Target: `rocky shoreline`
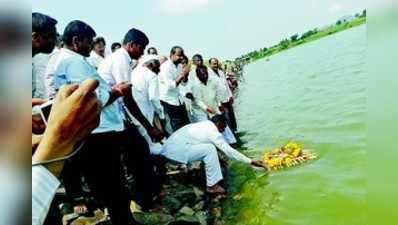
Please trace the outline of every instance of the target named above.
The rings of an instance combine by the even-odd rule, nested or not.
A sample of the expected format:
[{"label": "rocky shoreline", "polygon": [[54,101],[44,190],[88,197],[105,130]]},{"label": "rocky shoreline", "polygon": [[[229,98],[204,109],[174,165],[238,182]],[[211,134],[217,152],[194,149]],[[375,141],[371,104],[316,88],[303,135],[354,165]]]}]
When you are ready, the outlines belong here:
[{"label": "rocky shoreline", "polygon": [[[201,162],[197,162],[189,167],[182,165],[178,165],[167,164],[167,176],[163,188],[165,195],[157,201],[157,205],[155,209],[150,212],[143,212],[138,209],[136,204],[132,201],[130,208],[137,225],[204,225],[223,224],[221,221],[222,207],[221,209],[222,200],[206,193],[205,177],[204,168]],[[65,225],[111,225],[109,218],[107,215],[106,210],[102,211],[98,209],[90,216],[80,216],[74,213],[70,213],[64,212],[63,221]],[[226,173],[227,162],[223,160],[223,173]]]}]

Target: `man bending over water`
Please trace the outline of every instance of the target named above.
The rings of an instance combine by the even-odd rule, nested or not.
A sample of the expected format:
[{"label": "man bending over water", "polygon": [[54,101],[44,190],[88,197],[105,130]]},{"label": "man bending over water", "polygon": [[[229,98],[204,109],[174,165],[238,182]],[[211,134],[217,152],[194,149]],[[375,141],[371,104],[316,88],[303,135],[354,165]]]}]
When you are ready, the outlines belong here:
[{"label": "man bending over water", "polygon": [[263,162],[260,160],[252,160],[231,147],[230,147],[221,134],[224,130],[226,126],[226,122],[224,117],[220,115],[217,115],[212,118],[213,119],[187,125],[179,129],[168,138],[163,147],[160,154],[173,161],[186,164],[195,161],[203,161],[205,165],[207,187],[206,192],[214,194],[225,194],[225,190],[219,183],[223,178],[217,151],[217,149],[221,150],[230,158],[258,167],[263,167]]}]

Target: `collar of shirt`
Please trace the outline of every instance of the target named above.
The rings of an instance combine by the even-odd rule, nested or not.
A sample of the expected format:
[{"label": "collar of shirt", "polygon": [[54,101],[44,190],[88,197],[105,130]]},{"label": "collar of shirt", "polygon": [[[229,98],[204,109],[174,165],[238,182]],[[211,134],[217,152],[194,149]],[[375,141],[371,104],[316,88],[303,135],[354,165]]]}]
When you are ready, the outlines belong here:
[{"label": "collar of shirt", "polygon": [[90,57],[102,59],[103,59],[105,58],[95,52],[93,49],[90,54]]},{"label": "collar of shirt", "polygon": [[73,51],[66,48],[62,48],[61,51],[62,52],[65,54],[78,57],[83,59],[84,61],[85,59],[86,58],[82,55],[78,53]]},{"label": "collar of shirt", "polygon": [[173,70],[171,71],[175,71],[174,72],[180,69],[181,65],[182,64],[175,65],[171,60],[167,60],[167,61],[162,64],[162,66],[165,68],[169,68]]}]

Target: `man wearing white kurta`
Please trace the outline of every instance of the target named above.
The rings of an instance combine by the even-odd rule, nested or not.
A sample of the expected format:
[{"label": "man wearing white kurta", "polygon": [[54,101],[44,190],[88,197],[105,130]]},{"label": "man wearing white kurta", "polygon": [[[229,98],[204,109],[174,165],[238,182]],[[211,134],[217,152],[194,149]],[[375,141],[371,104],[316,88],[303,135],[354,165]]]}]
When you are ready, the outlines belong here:
[{"label": "man wearing white kurta", "polygon": [[[111,86],[118,84],[131,82],[130,78],[133,68],[133,59],[138,60],[141,56],[145,48],[149,41],[146,36],[143,38],[144,35],[141,31],[134,29],[129,30],[125,36],[122,47],[107,57],[101,64],[97,70],[100,76]],[[123,100],[119,99],[119,111],[124,117],[124,119],[130,120],[130,119],[134,120],[144,127],[147,130],[151,137],[155,136],[160,132],[155,128],[151,124],[138,108],[137,103],[133,97],[129,102],[133,105],[129,108],[132,109],[127,111],[126,98]]]},{"label": "man wearing white kurta", "polygon": [[[138,63],[138,66],[132,71],[131,76],[132,90],[133,96],[140,110],[147,120],[153,125],[155,124],[155,112],[161,120],[164,120],[164,115],[163,108],[160,103],[159,96],[159,91],[157,75],[160,69],[160,63],[156,55],[146,55],[141,58]],[[152,154],[159,154],[160,144],[158,143],[154,143],[150,137],[145,129],[137,122],[138,129],[141,134],[147,141]]]},{"label": "man wearing white kurta", "polygon": [[170,59],[163,63],[160,68],[159,78],[159,89],[160,99],[163,107],[168,119],[173,132],[180,128],[189,123],[186,109],[180,92],[179,87],[182,81],[186,79],[187,75],[189,74],[189,70],[188,66],[182,67],[180,63],[183,58],[184,52],[182,48],[178,46],[174,46],[171,50],[170,55]]},{"label": "man wearing white kurta", "polygon": [[209,66],[211,68],[207,71],[209,71],[209,76],[213,76],[219,78],[222,84],[223,89],[224,97],[223,101],[221,102],[224,109],[226,109],[225,111],[225,115],[227,119],[227,122],[230,128],[235,132],[237,131],[237,126],[236,119],[233,106],[234,98],[233,99],[233,94],[229,86],[229,84],[224,73],[219,67],[219,63],[218,59],[212,57],[209,61]]},{"label": "man wearing white kurta", "polygon": [[160,119],[164,119],[163,109],[160,103],[159,94],[159,88],[157,76],[159,72],[160,63],[157,56],[153,55],[147,55],[142,57],[139,61],[139,65],[135,68],[131,74],[131,79],[133,96],[137,103],[141,111],[148,121],[153,125],[155,113],[157,113]]},{"label": "man wearing white kurta", "polygon": [[99,69],[98,68],[105,58],[105,49],[106,43],[104,38],[102,37],[98,37],[94,39],[94,48],[91,52],[90,55],[91,56],[87,58],[88,63],[94,67],[95,69]]},{"label": "man wearing white kurta", "polygon": [[[224,91],[223,87],[219,78],[215,76],[208,76],[208,71],[206,66],[198,65],[196,71],[197,79],[194,79],[192,87],[192,91],[194,99],[193,110],[193,116],[194,122],[200,122],[198,121],[208,120],[208,118],[212,118],[213,116],[222,114],[219,109],[224,98]],[[233,144],[236,143],[236,139],[230,128],[228,126],[223,133],[224,137],[229,144]]]},{"label": "man wearing white kurta", "polygon": [[224,152],[229,158],[259,167],[263,167],[263,162],[258,160],[252,160],[228,145],[220,132],[224,131],[226,124],[225,119],[222,115],[217,115],[210,120],[189,124],[178,130],[170,136],[164,144],[163,148],[160,153],[167,158],[177,162],[186,164],[195,161],[204,161],[205,166],[207,185],[207,191],[211,193],[225,193],[224,189],[217,183],[223,179],[217,151],[218,149]]}]

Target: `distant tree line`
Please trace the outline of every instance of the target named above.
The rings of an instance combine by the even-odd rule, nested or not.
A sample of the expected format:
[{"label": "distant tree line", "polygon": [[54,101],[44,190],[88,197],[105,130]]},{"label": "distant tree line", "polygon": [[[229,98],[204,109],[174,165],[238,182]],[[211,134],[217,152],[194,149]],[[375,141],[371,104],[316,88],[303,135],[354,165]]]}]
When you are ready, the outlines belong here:
[{"label": "distant tree line", "polygon": [[[300,35],[298,34],[291,35],[290,39],[286,38],[282,39],[277,45],[270,47],[269,48],[265,47],[261,49],[252,51],[237,58],[234,60],[242,64],[249,63],[252,59],[256,59],[261,58],[272,53],[272,52],[277,50],[280,49],[284,49],[288,48],[290,44],[301,41],[310,37],[319,32],[317,28],[304,32],[304,33]],[[366,9],[365,9],[360,13],[355,14],[355,18],[362,18],[366,17]],[[335,25],[340,25],[345,21],[338,20]]]}]

